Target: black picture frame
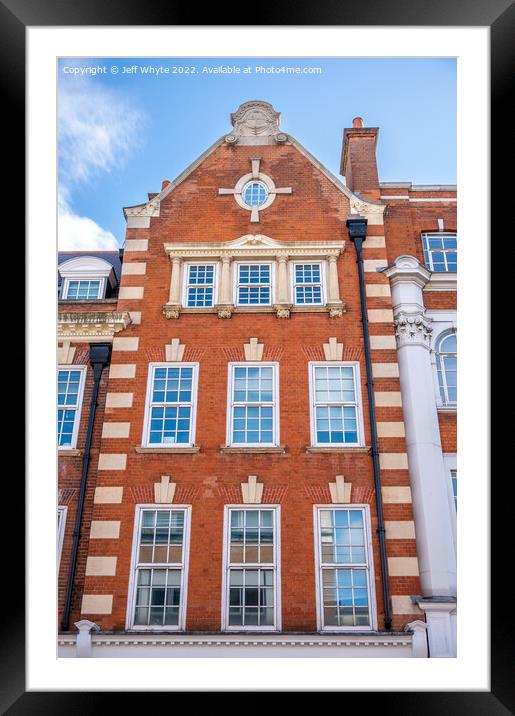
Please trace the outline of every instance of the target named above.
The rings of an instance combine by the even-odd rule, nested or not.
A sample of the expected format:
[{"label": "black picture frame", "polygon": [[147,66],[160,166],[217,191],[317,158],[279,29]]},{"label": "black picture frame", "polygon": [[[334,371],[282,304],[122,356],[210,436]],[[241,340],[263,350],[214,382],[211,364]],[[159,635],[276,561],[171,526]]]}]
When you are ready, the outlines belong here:
[{"label": "black picture frame", "polygon": [[[202,26],[245,24],[256,26],[262,24],[306,26],[488,26],[491,32],[492,149],[491,158],[492,182],[492,237],[500,235],[501,212],[496,212],[496,197],[505,197],[508,192],[500,171],[513,144],[508,100],[513,92],[513,51],[515,32],[515,8],[512,0],[485,0],[481,2],[462,0],[394,0],[388,3],[377,0],[338,3],[328,0],[293,5],[283,0],[276,0],[271,12],[262,15],[273,19],[273,23],[257,23],[252,17],[247,24],[236,6],[233,10],[236,23],[226,22],[231,15],[215,4],[202,8]],[[25,106],[25,31],[28,26],[133,25],[198,25],[199,7],[163,0],[130,3],[125,0],[0,0],[0,78],[4,111],[9,117],[9,143],[16,148],[16,161],[9,165],[7,198],[24,186]],[[510,570],[506,559],[513,515],[506,497],[506,485],[492,480],[491,499],[496,517],[492,522],[491,683],[491,691],[423,692],[366,692],[367,706],[385,713],[420,715],[446,714],[476,716],[501,716],[515,712],[513,681],[513,617],[505,579]],[[27,692],[25,685],[25,615],[22,603],[16,611],[10,604],[9,620],[4,620],[0,645],[1,680],[0,689],[0,713],[17,714],[91,713],[116,708],[120,694],[101,692]],[[21,505],[22,482],[11,478],[3,490],[11,490]],[[24,568],[14,561],[8,567],[16,572],[17,585],[24,582]],[[348,698],[363,700],[364,693],[346,692],[341,695],[348,707]],[[251,704],[257,710],[265,695],[257,693]],[[16,261],[18,265],[24,249],[16,245]],[[128,695],[134,705],[140,695],[132,692]],[[511,472],[502,475],[511,481]]]}]

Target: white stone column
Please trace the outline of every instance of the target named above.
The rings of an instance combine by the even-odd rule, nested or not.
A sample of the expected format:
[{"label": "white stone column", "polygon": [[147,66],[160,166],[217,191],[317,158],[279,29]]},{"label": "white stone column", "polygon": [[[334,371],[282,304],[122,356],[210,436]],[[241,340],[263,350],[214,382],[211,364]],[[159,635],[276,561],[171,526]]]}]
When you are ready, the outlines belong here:
[{"label": "white stone column", "polygon": [[337,256],[332,255],[328,257],[328,303],[336,303],[340,302],[339,288],[337,266]]},{"label": "white stone column", "polygon": [[232,260],[232,256],[223,254],[221,257],[222,267],[221,266],[220,287],[218,297],[217,309],[219,318],[230,318],[234,308],[234,304],[232,294],[231,268]]},{"label": "white stone column", "polygon": [[288,257],[284,255],[278,255],[277,260],[278,267],[277,274],[277,304],[290,304],[288,281]]},{"label": "white stone column", "polygon": [[[431,275],[414,256],[400,256],[384,272],[391,282],[392,298],[408,459],[422,593],[425,598],[438,598],[440,605],[442,598],[449,597],[449,604],[455,608],[456,590],[456,559],[451,518],[448,506],[448,486],[441,445],[438,417],[434,392],[434,379],[430,358],[431,320],[425,316],[422,290]],[[432,629],[428,620],[429,635]],[[448,641],[453,641],[449,634]]]},{"label": "white stone column", "polygon": [[438,600],[429,600],[419,599],[417,602],[419,606],[425,613],[427,624],[427,629],[429,652],[430,658],[452,658],[457,655],[456,632],[456,603],[442,599]]},{"label": "white stone column", "polygon": [[172,271],[169,298],[169,304],[174,305],[181,305],[181,297],[180,293],[181,287],[181,274],[182,258],[175,256],[172,259]]},{"label": "white stone column", "polygon": [[91,631],[99,631],[99,627],[95,623],[88,620],[80,620],[74,624],[78,630],[76,645],[76,657],[83,658],[88,658],[92,656],[92,644]]},{"label": "white stone column", "polygon": [[428,658],[428,648],[427,627],[426,623],[420,620],[416,620],[405,625],[404,632],[412,632],[412,654],[414,658]]},{"label": "white stone column", "polygon": [[219,302],[221,304],[232,304],[231,287],[231,269],[232,257],[228,255],[223,255],[221,258],[222,263],[220,287]]}]

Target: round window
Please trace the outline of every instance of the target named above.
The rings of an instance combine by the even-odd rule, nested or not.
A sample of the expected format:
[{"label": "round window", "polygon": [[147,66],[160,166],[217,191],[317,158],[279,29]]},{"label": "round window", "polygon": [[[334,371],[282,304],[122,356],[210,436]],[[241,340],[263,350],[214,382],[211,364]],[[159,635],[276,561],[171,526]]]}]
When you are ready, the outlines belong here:
[{"label": "round window", "polygon": [[269,192],[266,186],[260,182],[255,181],[247,184],[242,191],[242,197],[244,202],[247,206],[254,207],[262,206],[267,201]]}]

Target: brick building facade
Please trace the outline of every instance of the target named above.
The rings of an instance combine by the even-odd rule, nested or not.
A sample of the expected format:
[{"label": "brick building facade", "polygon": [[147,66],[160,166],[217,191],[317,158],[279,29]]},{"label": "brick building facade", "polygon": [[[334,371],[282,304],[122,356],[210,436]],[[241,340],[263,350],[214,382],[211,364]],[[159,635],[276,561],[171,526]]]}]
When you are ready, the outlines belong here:
[{"label": "brick building facade", "polygon": [[[187,169],[141,205],[124,209],[128,227],[123,251],[60,255],[59,344],[59,652],[61,656],[282,656],[356,656],[454,656],[456,601],[455,514],[456,436],[455,354],[456,326],[456,187],[379,183],[375,152],[378,129],[365,127],[359,118],[344,132],[341,171],[347,183],[334,176],[293,137],[280,129],[280,116],[267,102],[245,102],[231,117],[233,127]],[[366,327],[361,317],[366,300]]]}]

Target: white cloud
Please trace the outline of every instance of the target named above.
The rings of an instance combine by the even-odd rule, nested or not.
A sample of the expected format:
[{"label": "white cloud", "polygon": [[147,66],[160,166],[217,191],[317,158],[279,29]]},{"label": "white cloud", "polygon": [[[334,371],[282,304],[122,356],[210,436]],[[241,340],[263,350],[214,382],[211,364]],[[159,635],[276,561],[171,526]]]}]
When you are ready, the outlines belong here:
[{"label": "white cloud", "polygon": [[90,182],[94,177],[119,169],[125,165],[133,148],[139,144],[144,116],[122,95],[97,84],[89,78],[73,78],[61,83],[59,94],[59,160],[60,178],[58,224],[58,242],[60,250],[85,250],[118,248],[118,243],[114,235],[88,216],[81,216],[73,209],[73,192],[76,187]]},{"label": "white cloud", "polygon": [[61,199],[59,203],[58,220],[58,246],[60,251],[91,250],[115,250],[119,247],[117,239],[111,232],[107,231],[89,217],[80,216],[71,209],[67,202]]}]

